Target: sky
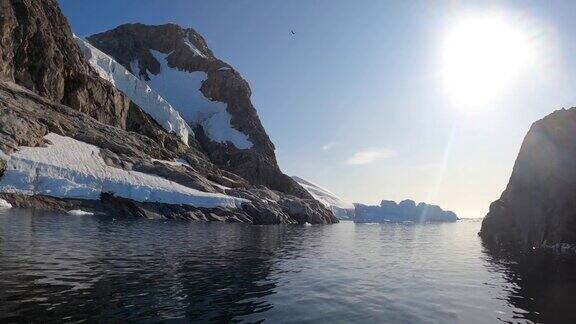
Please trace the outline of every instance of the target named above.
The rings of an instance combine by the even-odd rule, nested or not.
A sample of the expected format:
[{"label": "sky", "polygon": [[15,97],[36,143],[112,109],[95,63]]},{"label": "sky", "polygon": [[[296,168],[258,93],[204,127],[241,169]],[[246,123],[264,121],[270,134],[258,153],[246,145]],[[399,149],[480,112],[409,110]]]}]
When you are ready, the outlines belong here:
[{"label": "sky", "polygon": [[299,176],[327,188],[349,202],[377,204],[382,200],[410,199],[432,203],[454,211],[461,217],[483,217],[492,201],[497,199],[506,186],[523,138],[533,122],[558,109],[575,105],[576,47],[576,1],[492,1],[268,0],[235,1],[231,0],[107,0],[93,1],[59,0],[61,6],[77,36],[86,36],[132,22],[151,24],[175,23],[193,28],[203,35],[216,56],[234,66],[251,85],[253,102],[268,133],[275,145],[279,164],[285,173]]}]

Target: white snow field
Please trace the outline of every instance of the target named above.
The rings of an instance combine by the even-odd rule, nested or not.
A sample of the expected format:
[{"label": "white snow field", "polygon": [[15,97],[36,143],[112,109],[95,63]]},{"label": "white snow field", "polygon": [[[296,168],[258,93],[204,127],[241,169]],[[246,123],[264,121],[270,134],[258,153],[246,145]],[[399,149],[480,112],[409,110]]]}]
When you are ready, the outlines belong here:
[{"label": "white snow field", "polygon": [[[200,90],[203,81],[207,79],[207,74],[201,71],[189,72],[169,67],[167,60],[168,55],[151,49],[151,53],[161,65],[160,72],[157,76],[149,72],[149,78],[148,85],[160,94],[164,98],[170,102],[173,106],[190,125],[201,125],[205,133],[211,140],[221,143],[231,142],[235,146],[240,149],[249,149],[254,145],[250,141],[247,135],[234,128],[231,124],[231,115],[226,111],[227,104],[222,102],[213,101],[205,97]],[[140,73],[138,60],[136,60],[131,63],[131,69],[136,74]]]},{"label": "white snow field", "polygon": [[112,83],[116,88],[124,93],[136,104],[149,115],[165,129],[169,132],[175,133],[184,143],[188,144],[188,136],[193,134],[193,132],[188,124],[172,106],[164,98],[151,88],[143,81],[134,75],[111,57],[94,47],[86,41],[78,37],[74,36],[76,41],[89,63],[98,73],[100,77]]},{"label": "white snow field", "polygon": [[354,209],[354,205],[350,203],[346,202],[333,193],[326,189],[320,186],[296,176],[291,177],[313,196],[317,200],[327,207],[336,207],[342,209]]},{"label": "white snow field", "polygon": [[63,198],[89,199],[96,200],[100,199],[101,193],[110,193],[117,197],[121,197],[141,202],[152,202],[188,205],[207,208],[222,207],[238,208],[246,200],[229,196],[222,194],[202,192],[179,184],[157,176],[134,171],[128,171],[106,165],[100,154],[100,148],[71,138],[51,133],[44,137],[52,143],[45,148],[39,147],[21,147],[19,151],[3,158],[7,160],[7,166],[4,175],[0,180],[0,192],[45,195]]}]

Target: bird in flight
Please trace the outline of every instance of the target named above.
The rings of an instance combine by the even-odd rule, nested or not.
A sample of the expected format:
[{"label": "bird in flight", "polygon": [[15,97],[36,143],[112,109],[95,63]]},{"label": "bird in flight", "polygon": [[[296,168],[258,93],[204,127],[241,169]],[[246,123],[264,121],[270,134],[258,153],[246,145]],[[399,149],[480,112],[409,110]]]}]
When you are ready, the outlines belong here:
[{"label": "bird in flight", "polygon": [[291,34],[294,35],[295,35],[295,34],[294,30],[291,30]]}]

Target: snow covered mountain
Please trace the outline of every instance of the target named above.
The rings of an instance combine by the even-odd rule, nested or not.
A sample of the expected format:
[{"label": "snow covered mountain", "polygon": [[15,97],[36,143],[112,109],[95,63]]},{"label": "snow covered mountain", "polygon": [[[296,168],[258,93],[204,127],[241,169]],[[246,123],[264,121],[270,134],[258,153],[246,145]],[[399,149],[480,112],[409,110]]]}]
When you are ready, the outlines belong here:
[{"label": "snow covered mountain", "polygon": [[[0,200],[3,205],[81,213],[98,213],[125,216],[266,224],[291,223],[337,223],[335,216],[294,181],[282,173],[276,163],[273,148],[249,100],[249,88],[236,72],[215,58],[194,33],[183,34],[175,25],[155,36],[151,31],[142,35],[153,39],[156,48],[146,48],[147,57],[137,55],[129,61],[119,61],[73,35],[55,0],[4,1],[0,18]],[[174,67],[175,62],[195,62],[203,66],[192,70]],[[190,91],[185,100],[178,97],[184,90],[175,90],[180,84]],[[126,50],[135,43],[129,41],[118,45]],[[141,70],[133,75],[136,64]],[[156,72],[147,75],[143,71]]]},{"label": "snow covered mountain", "polygon": [[325,206],[331,210],[339,219],[352,219],[354,216],[354,205],[343,200],[339,197],[325,188],[296,176],[291,177],[312,195],[315,199],[319,201]]},{"label": "snow covered mountain", "polygon": [[201,35],[194,30],[173,24],[154,26],[139,24],[126,24],[111,30],[88,37],[88,42],[114,59],[156,91],[173,106],[194,130],[196,139],[213,163],[226,170],[237,174],[255,185],[261,185],[302,198],[311,198],[308,192],[289,177],[283,174],[277,164],[274,147],[262,125],[255,109],[250,100],[251,90],[248,84],[237,71],[214,55]]}]

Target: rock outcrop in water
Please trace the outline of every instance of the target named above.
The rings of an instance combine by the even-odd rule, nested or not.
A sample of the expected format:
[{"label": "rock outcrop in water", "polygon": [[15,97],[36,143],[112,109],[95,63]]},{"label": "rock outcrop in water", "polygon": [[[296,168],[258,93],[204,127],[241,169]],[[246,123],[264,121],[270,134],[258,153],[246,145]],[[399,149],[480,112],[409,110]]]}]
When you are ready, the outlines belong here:
[{"label": "rock outcrop in water", "polygon": [[383,200],[379,206],[369,206],[361,204],[355,204],[355,216],[354,221],[358,223],[400,222],[452,222],[458,220],[456,214],[451,211],[445,211],[438,206],[421,203],[417,204],[412,200],[405,200],[397,204],[393,201]]},{"label": "rock outcrop in water", "polygon": [[491,204],[489,212],[482,224],[480,235],[488,243],[515,243],[525,248],[540,247],[551,247],[559,251],[571,251],[576,241],[576,108],[559,110],[534,123],[525,137],[515,163],[509,183],[499,199]]},{"label": "rock outcrop in water", "polygon": [[[54,0],[0,0],[0,177],[1,197],[15,206],[67,211],[76,209],[129,216],[198,220],[230,221],[263,224],[292,223],[337,223],[335,216],[290,179],[286,182],[276,164],[271,143],[268,149],[262,143],[268,138],[258,121],[257,129],[261,137],[248,133],[256,151],[260,150],[273,155],[266,155],[278,182],[269,177],[270,187],[263,186],[244,174],[239,175],[214,164],[213,151],[192,137],[187,146],[176,134],[169,133],[154,119],[108,81],[101,78],[86,60],[76,43],[66,20]],[[61,143],[72,143],[91,149],[93,161],[103,161],[96,170],[90,163],[81,165],[73,150],[54,156],[45,153],[60,143],[51,143],[48,138],[65,140]],[[203,201],[203,207],[190,204],[170,203],[175,197],[183,201]],[[109,177],[105,172],[112,167],[117,178]],[[246,114],[258,119],[251,105]],[[159,183],[164,187],[155,188],[151,183]],[[99,192],[100,196],[94,200],[93,194]],[[252,165],[258,174],[258,165]]]}]

